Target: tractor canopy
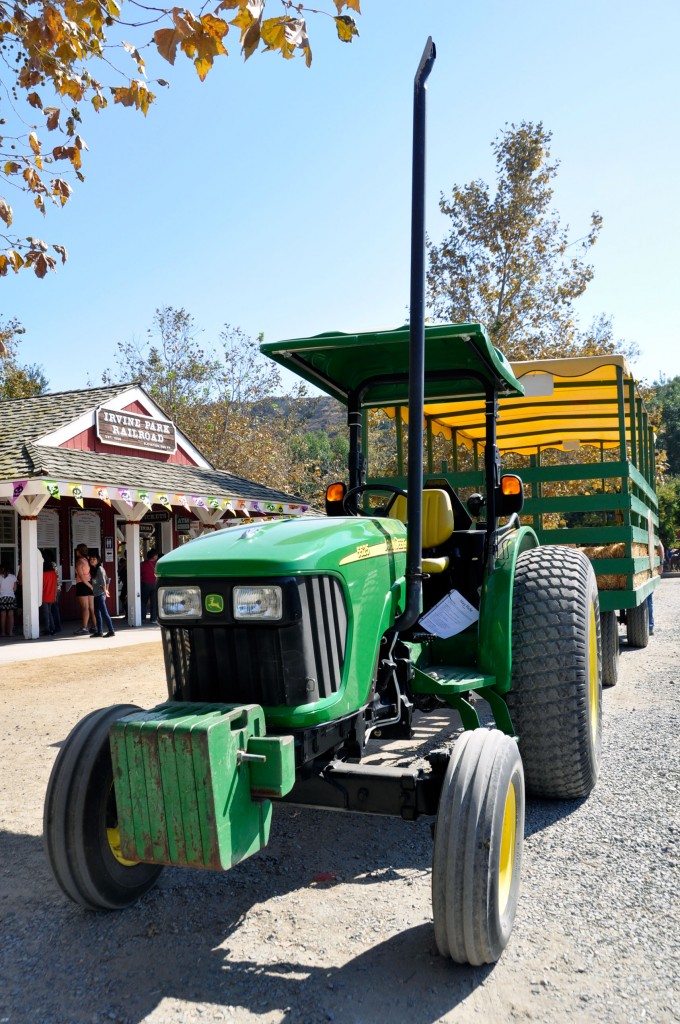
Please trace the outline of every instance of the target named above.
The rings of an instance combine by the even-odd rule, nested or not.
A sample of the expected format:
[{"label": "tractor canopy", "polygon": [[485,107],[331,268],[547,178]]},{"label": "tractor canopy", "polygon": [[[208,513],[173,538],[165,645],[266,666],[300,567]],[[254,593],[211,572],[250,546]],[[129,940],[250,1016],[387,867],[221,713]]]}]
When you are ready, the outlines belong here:
[{"label": "tractor canopy", "polygon": [[[354,404],[351,397],[358,396],[360,405],[366,407],[405,405],[408,401],[409,355],[409,329],[407,325],[396,329],[350,334],[331,332],[312,337],[262,344],[261,351],[321,390],[348,405]],[[479,323],[425,326],[425,401],[482,397],[490,387],[501,395],[523,395],[523,389],[503,355],[493,347],[485,330]]]}]

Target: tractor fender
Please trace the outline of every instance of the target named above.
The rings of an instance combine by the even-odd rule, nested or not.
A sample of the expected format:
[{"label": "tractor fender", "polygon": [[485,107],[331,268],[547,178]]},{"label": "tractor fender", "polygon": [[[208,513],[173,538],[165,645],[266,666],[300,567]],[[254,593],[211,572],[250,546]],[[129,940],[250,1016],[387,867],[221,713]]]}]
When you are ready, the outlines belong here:
[{"label": "tractor fender", "polygon": [[521,527],[502,538],[500,542],[493,573],[486,576],[481,595],[479,630],[479,650],[478,667],[481,672],[496,676],[495,690],[502,695],[511,688],[512,659],[512,614],[513,592],[517,558],[524,551],[540,546],[536,533],[529,527]]}]

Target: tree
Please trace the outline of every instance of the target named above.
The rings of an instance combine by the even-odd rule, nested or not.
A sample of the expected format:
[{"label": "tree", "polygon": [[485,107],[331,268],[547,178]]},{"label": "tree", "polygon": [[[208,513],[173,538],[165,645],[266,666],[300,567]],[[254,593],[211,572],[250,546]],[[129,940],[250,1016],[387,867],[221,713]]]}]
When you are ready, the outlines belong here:
[{"label": "tree", "polygon": [[594,271],[585,258],[600,234],[603,218],[594,211],[586,235],[572,242],[551,205],[558,162],[550,162],[551,133],[540,123],[523,122],[502,130],[491,145],[498,165],[495,194],[481,179],[453,189],[450,200],[441,195],[440,210],[450,221],[449,231],[440,245],[430,244],[427,280],[430,312],[436,319],[457,322],[480,322],[487,327],[492,341],[509,359],[525,359],[618,352],[636,353],[634,347],[614,341],[611,320],[603,315],[584,331],[578,325],[573,305],[592,279]]},{"label": "tree", "polygon": [[346,433],[330,435],[325,430],[317,430],[291,434],[290,448],[292,459],[292,468],[291,477],[293,490],[301,496],[305,502],[319,507],[323,506],[326,486],[330,481],[346,479],[349,445]]},{"label": "tree", "polygon": [[152,327],[143,343],[135,341],[118,344],[117,369],[103,374],[104,381],[137,379],[165,412],[213,464],[232,473],[289,492],[297,491],[300,476],[291,442],[304,431],[304,418],[300,403],[306,394],[305,384],[300,383],[289,396],[280,397],[283,390],[279,366],[260,355],[258,342],[239,328],[226,325],[219,337],[219,345],[203,348],[199,341],[200,332],[192,315],[185,310],[166,306],[156,310]]},{"label": "tree", "polygon": [[[148,79],[142,51],[149,48],[173,65],[179,52],[192,61],[200,80],[204,80],[216,58],[229,55],[224,41],[232,27],[239,32],[241,52],[246,60],[258,49],[277,52],[285,59],[292,59],[298,50],[310,67],[312,56],[305,18],[306,13],[324,14],[332,20],[339,39],[348,43],[358,34],[355,21],[347,10],[360,13],[360,0],[326,0],[330,10],[318,11],[291,0],[277,0],[277,14],[265,18],[265,0],[214,0],[196,7],[148,6],[136,0],[127,0],[124,19],[120,0],[16,0],[10,5],[0,4],[0,56],[4,64],[2,83],[9,100],[9,113],[0,119],[0,175],[5,183],[0,203],[0,219],[9,230],[15,220],[9,194],[23,193],[43,215],[49,203],[62,208],[71,197],[73,179],[83,182],[82,159],[87,148],[80,129],[87,106],[100,113],[112,101],[145,113],[156,98],[150,85],[168,86],[164,78]],[[26,267],[42,278],[68,257],[63,245],[49,245],[36,237],[4,233],[7,250],[0,254],[0,276]],[[118,67],[116,55],[127,63]]]},{"label": "tree", "polygon": [[0,399],[11,399],[29,397],[46,392],[48,382],[41,367],[36,364],[21,364],[18,357],[18,350],[21,335],[25,333],[23,326],[15,318],[0,323]]},{"label": "tree", "polygon": [[667,478],[658,488],[659,510],[659,534],[665,547],[678,547],[678,534],[680,530],[680,475]]},{"label": "tree", "polygon": [[646,398],[650,413],[658,421],[657,450],[665,455],[669,473],[680,478],[680,375],[670,379],[655,383]]},{"label": "tree", "polygon": [[197,437],[199,445],[216,465],[233,473],[290,492],[296,491],[290,442],[304,429],[298,401],[306,397],[306,386],[300,381],[288,396],[282,397],[283,386],[279,366],[259,353],[260,336],[254,340],[239,328],[226,325],[220,336],[222,366],[219,395],[196,410],[192,435]]},{"label": "tree", "polygon": [[192,315],[185,310],[166,306],[155,310],[152,326],[147,332],[146,340],[141,343],[136,340],[118,343],[117,374],[109,371],[102,376],[105,383],[112,383],[115,378],[126,380],[139,380],[172,420],[182,427],[191,421],[195,407],[206,403],[221,394],[222,370],[219,356],[202,348],[198,339],[200,332]]}]

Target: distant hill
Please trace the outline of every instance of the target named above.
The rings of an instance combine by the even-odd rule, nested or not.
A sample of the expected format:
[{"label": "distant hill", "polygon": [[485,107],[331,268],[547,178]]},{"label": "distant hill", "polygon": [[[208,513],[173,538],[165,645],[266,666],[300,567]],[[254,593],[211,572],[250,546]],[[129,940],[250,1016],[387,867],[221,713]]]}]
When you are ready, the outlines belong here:
[{"label": "distant hill", "polygon": [[253,403],[252,410],[258,416],[264,418],[284,417],[295,413],[302,421],[304,429],[310,432],[322,431],[330,437],[346,432],[347,411],[335,398],[326,397],[294,399],[286,395]]}]

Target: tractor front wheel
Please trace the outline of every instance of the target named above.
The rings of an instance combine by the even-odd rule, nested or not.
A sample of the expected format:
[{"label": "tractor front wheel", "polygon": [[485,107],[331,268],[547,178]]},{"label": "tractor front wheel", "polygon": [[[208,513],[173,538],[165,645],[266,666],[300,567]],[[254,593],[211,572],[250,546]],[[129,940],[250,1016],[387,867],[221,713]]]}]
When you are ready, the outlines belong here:
[{"label": "tractor front wheel", "polygon": [[56,881],[65,894],[78,904],[90,910],[116,910],[131,905],[155,884],[163,867],[127,861],[121,855],[109,738],[109,730],[113,722],[140,708],[133,705],[118,705],[92,712],[77,724],[66,739],[57,757],[49,780],[44,809],[44,843],[46,855]]},{"label": "tractor front wheel", "polygon": [[617,684],[620,650],[618,620],[616,611],[600,612],[602,648],[602,687],[611,687]]},{"label": "tractor front wheel", "polygon": [[627,642],[632,648],[642,649],[647,647],[649,642],[649,610],[647,600],[643,600],[642,603],[635,608],[631,608],[626,611]]},{"label": "tractor front wheel", "polygon": [[519,892],[524,828],[525,794],[522,764],[516,742],[498,730],[476,729],[462,734],[453,747],[441,793],[435,829],[432,876],[432,899],[436,944],[441,955],[460,963],[475,965],[495,962],[504,950],[512,930]]},{"label": "tractor front wheel", "polygon": [[587,796],[596,783],[599,770],[602,731],[600,614],[596,579],[590,562],[582,552],[559,545],[533,548],[518,555],[513,592],[512,631],[512,685],[505,697],[519,741],[528,795],[548,799],[573,799]]}]

